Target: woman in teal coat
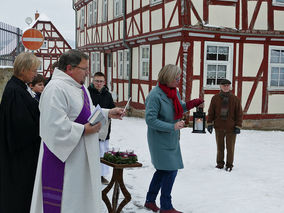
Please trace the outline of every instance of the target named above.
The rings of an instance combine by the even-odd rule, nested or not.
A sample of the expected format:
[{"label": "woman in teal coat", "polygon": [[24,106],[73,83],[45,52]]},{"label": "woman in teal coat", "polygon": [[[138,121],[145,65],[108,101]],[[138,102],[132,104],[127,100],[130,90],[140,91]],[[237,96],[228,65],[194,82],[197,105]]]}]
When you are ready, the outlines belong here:
[{"label": "woman in teal coat", "polygon": [[171,201],[171,194],[172,188],[178,169],[182,169],[183,165],[179,141],[180,137],[180,131],[184,126],[184,121],[181,120],[183,113],[194,107],[198,106],[203,103],[203,99],[195,99],[186,103],[180,100],[180,96],[176,88],[179,84],[180,81],[181,71],[179,67],[174,65],[168,64],[159,71],[158,78],[158,84],[149,94],[146,99],[146,108],[145,117],[148,128],[147,135],[149,150],[150,150],[151,160],[156,170],[151,181],[146,198],[145,208],[156,212],[160,209],[156,205],[155,201],[160,189],[161,191],[160,203],[161,205],[160,213],[180,213],[173,208]]}]

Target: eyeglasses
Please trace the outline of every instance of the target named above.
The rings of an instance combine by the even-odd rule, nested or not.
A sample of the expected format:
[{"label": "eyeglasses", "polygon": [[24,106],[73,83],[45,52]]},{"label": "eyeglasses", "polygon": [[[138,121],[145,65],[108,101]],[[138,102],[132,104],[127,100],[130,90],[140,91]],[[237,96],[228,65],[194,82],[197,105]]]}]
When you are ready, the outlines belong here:
[{"label": "eyeglasses", "polygon": [[75,68],[78,68],[82,70],[87,71],[89,70],[89,67],[84,68],[79,66],[75,66]]},{"label": "eyeglasses", "polygon": [[102,80],[94,80],[95,83],[104,83],[106,81]]}]

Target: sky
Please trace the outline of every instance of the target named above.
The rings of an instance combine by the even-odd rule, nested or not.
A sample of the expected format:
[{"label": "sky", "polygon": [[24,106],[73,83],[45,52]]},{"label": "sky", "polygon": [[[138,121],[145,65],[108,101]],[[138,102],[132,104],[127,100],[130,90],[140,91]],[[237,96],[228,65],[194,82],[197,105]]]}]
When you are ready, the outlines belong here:
[{"label": "sky", "polygon": [[[267,131],[241,130],[241,134],[237,136],[235,151],[235,157],[234,166],[232,172],[228,172],[223,169],[221,170],[215,168],[216,151],[215,132],[212,134],[202,134],[192,133],[192,128],[185,128],[181,130],[181,137],[180,142],[184,165],[184,169],[179,170],[172,191],[172,197],[173,205],[176,209],[185,213],[284,213],[284,204],[283,200],[284,194],[284,131]],[[138,157],[138,161],[144,165],[140,168],[124,169],[123,175],[125,184],[132,197],[131,201],[124,207],[123,213],[151,213],[143,207],[145,201],[145,197],[154,171],[151,161],[146,138],[147,132],[147,127],[144,119],[124,117],[123,120],[112,120],[112,125],[110,139],[110,148],[113,147],[121,151],[130,150],[134,150]],[[102,213],[107,213],[104,203],[102,203]],[[159,194],[156,203],[159,207]],[[112,190],[107,195],[112,196]],[[111,174],[106,177],[110,180]]]},{"label": "sky", "polygon": [[72,7],[72,0],[20,0],[0,0],[0,21],[22,29],[24,30],[28,28],[28,26],[25,22],[26,17],[31,17],[34,21],[34,15],[37,10],[40,14],[43,13],[47,16],[57,29],[64,37],[67,40],[71,41],[75,41],[75,12]]}]

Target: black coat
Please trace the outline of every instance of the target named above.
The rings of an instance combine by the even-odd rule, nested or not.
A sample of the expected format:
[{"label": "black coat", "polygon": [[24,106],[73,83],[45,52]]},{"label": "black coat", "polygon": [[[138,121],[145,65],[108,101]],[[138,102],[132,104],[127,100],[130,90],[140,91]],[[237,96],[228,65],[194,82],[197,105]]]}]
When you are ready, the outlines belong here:
[{"label": "black coat", "polygon": [[[106,86],[103,87],[101,91],[99,91],[95,88],[93,84],[91,84],[88,88],[89,91],[91,96],[92,101],[95,106],[98,104],[99,104],[101,108],[111,109],[115,107],[115,105],[111,94]],[[110,137],[111,127],[111,124],[110,124],[108,132],[106,139],[107,141]]]},{"label": "black coat", "polygon": [[14,213],[18,212],[25,213],[29,213],[33,189],[39,151],[40,143],[41,140],[39,134],[39,116],[38,101],[34,99],[26,89],[28,87],[24,82],[13,76],[8,82],[3,93],[2,100],[0,106],[0,213]]}]

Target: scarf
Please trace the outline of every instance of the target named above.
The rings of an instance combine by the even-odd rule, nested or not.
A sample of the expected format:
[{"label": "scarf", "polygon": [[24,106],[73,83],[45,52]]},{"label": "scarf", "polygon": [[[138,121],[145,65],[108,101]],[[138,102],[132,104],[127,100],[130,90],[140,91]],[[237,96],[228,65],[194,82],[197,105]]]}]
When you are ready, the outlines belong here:
[{"label": "scarf", "polygon": [[226,93],[222,91],[220,93],[221,101],[222,99],[221,106],[221,110],[220,115],[222,120],[227,120],[229,108],[229,100],[230,92],[226,92]]},{"label": "scarf", "polygon": [[160,83],[159,82],[159,86],[162,90],[167,96],[168,98],[172,99],[172,100],[174,107],[175,112],[174,119],[176,120],[182,118],[183,113],[183,109],[178,98],[177,93],[177,89],[175,88],[170,88],[165,85],[164,85]]}]

